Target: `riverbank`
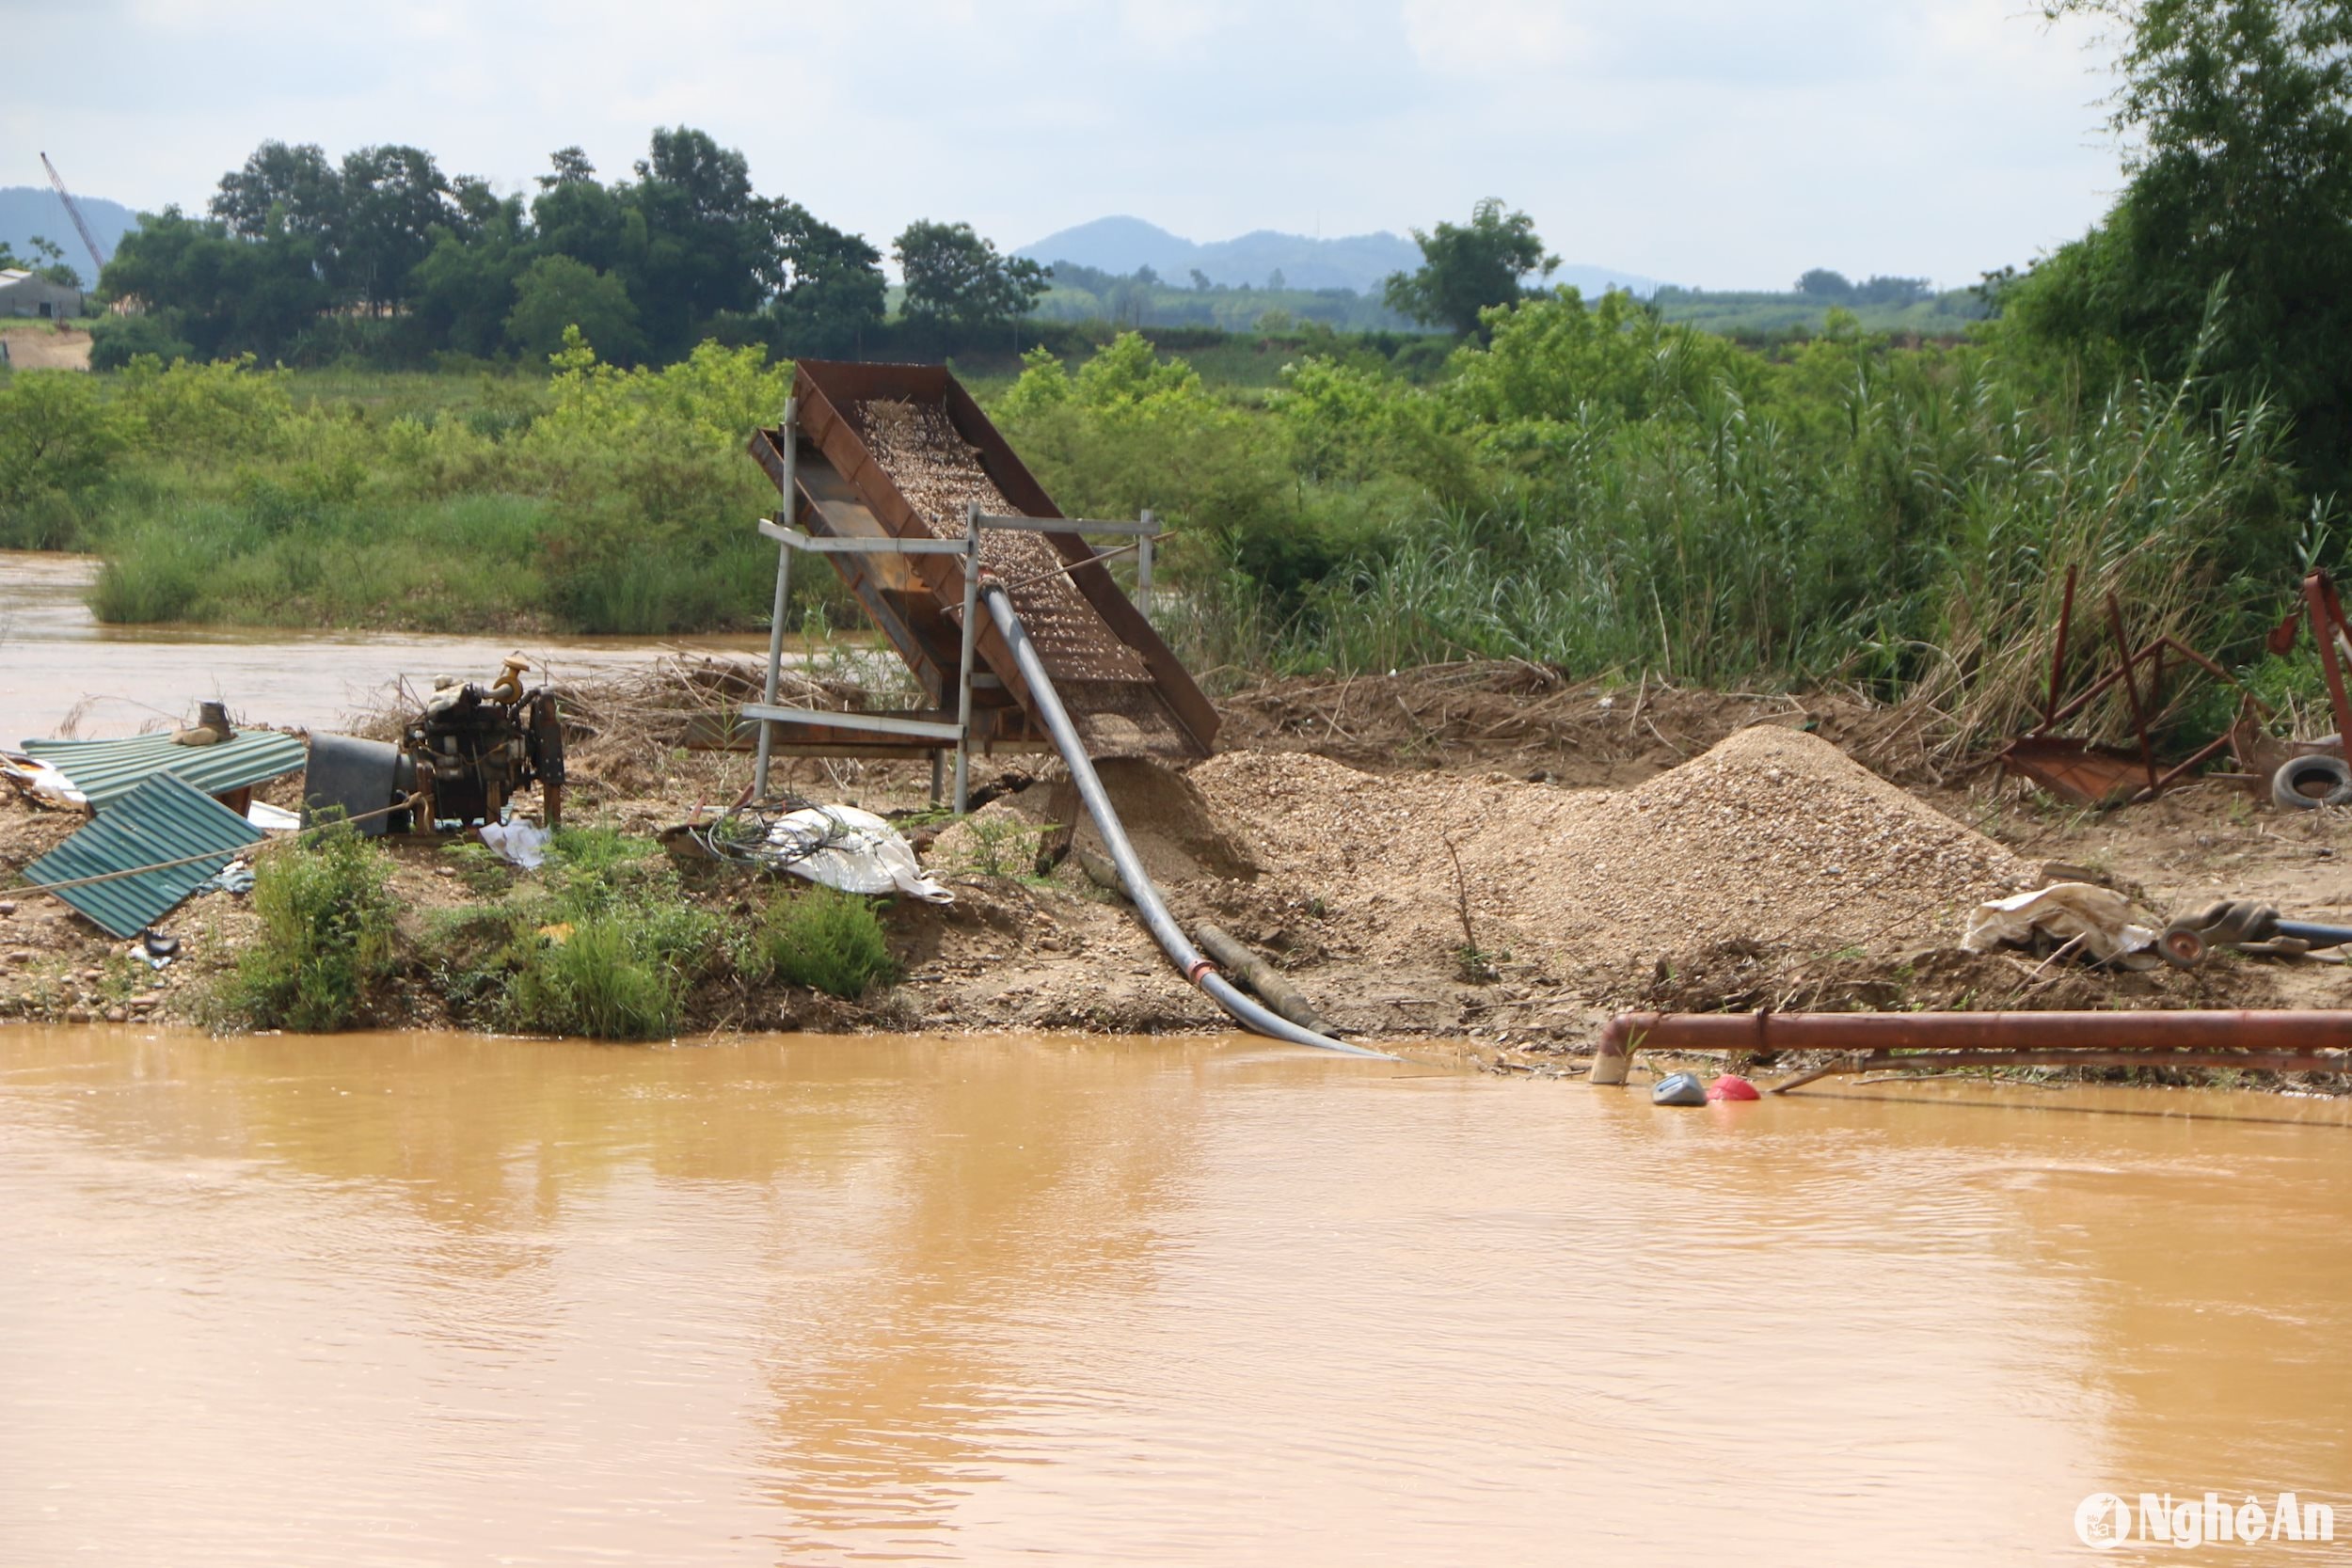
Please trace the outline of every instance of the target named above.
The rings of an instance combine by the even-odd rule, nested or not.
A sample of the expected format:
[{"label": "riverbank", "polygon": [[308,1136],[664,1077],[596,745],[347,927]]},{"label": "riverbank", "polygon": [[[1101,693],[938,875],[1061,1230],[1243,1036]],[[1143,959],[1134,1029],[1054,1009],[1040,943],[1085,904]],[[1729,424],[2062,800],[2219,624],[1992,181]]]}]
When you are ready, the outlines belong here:
[{"label": "riverbank", "polygon": [[[2222,958],[2197,970],[2113,974],[1959,949],[1967,908],[2053,874],[2107,882],[2161,916],[2249,896],[2313,920],[2345,919],[2337,813],[2280,813],[2210,784],[2104,816],[2061,809],[1989,778],[1936,783],[1899,716],[1836,697],[1757,697],[1569,685],[1520,665],[1469,665],[1369,679],[1268,683],[1228,701],[1230,750],[1184,772],[1118,763],[1104,770],[1147,862],[1184,921],[1213,921],[1274,959],[1343,1032],[1380,1043],[1470,1042],[1484,1059],[1548,1070],[1582,1053],[1613,1010],[2333,1006],[2345,999],[2342,969]],[[980,769],[985,805],[961,822],[928,810],[928,770],[905,764],[798,761],[783,776],[799,795],[895,815],[956,902],[892,901],[880,915],[898,978],[849,998],[788,983],[740,954],[802,884],[706,859],[675,827],[744,787],[751,759],[604,735],[577,745],[565,820],[592,831],[574,847],[629,896],[691,911],[700,957],[677,985],[677,1031],[1079,1029],[1128,1034],[1221,1029],[1221,1015],[1168,969],[1117,895],[1089,876],[1087,832],[1059,855],[1069,804],[1051,759],[998,759]],[[510,1028],[528,1021],[488,1006],[516,931],[564,892],[565,871],[516,872],[469,839],[392,837],[382,853],[396,926],[393,961],[366,1022],[402,1028]],[[191,901],[168,922],[182,956],[158,974],[43,895],[18,889],[0,925],[0,1017],[49,1021],[145,1019],[237,1025],[224,998],[261,926],[246,898],[217,893]],[[78,823],[0,800],[0,855],[20,865]]]}]

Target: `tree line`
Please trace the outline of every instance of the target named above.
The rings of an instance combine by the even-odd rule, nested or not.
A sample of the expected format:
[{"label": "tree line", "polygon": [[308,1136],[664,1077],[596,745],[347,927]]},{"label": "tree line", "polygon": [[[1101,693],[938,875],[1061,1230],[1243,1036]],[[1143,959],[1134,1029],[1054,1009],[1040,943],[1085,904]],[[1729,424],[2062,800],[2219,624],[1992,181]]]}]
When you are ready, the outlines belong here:
[{"label": "tree line", "polygon": [[688,126],[657,129],[628,179],[606,182],[578,146],[556,151],[533,196],[499,196],[484,179],[446,173],[428,150],[398,144],[360,148],[334,162],[319,145],[266,141],[222,180],[200,217],[171,207],[144,218],[101,274],[102,296],[137,301],[139,312],[102,331],[96,362],[119,365],[137,353],[212,359],[250,352],[265,360],[313,361],[353,354],[389,363],[421,363],[442,352],[485,359],[551,354],[574,325],[610,362],[672,362],[707,338],[807,356],[853,353],[893,328],[939,353],[1025,315],[1048,284],[1038,262],[1003,255],[966,222],[914,221],[892,244],[905,284],[901,323],[887,323],[882,251],[864,237],[823,222],[797,201],[756,193],[743,154]]}]

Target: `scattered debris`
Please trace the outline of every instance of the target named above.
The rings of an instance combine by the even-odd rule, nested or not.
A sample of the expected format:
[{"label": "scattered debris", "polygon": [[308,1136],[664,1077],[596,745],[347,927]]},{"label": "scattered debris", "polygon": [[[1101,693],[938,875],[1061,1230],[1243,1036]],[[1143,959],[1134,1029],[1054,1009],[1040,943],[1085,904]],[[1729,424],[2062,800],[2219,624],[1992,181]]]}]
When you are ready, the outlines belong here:
[{"label": "scattered debris", "polygon": [[67,775],[51,764],[17,754],[0,753],[0,776],[34,804],[50,809],[87,810],[89,803],[87,796],[74,785]]},{"label": "scattered debris", "polygon": [[184,747],[205,747],[218,745],[233,740],[237,735],[229,719],[225,705],[217,701],[203,701],[199,706],[199,718],[196,724],[172,733],[169,738],[173,744]]},{"label": "scattered debris", "polygon": [[2192,919],[2173,923],[2165,929],[2158,946],[2164,959],[2178,968],[2194,968],[2215,949],[2226,949],[2246,956],[2315,959],[2338,963],[2346,961],[2340,949],[2352,940],[2352,927],[2283,920],[2275,908],[2250,900],[2218,901]]},{"label": "scattered debris", "polygon": [[252,727],[236,733],[232,738],[194,749],[175,743],[172,734],[157,733],[117,739],[82,740],[27,739],[23,751],[62,772],[100,813],[152,777],[168,771],[210,797],[227,797],[303,769],[309,763],[309,749],[302,736]]},{"label": "scattered debris", "polygon": [[511,821],[485,823],[478,831],[483,843],[510,863],[526,870],[538,870],[545,863],[548,832],[525,819],[517,818]]},{"label": "scattered debris", "polygon": [[2072,943],[2096,962],[2132,965],[2146,954],[2145,963],[2157,961],[2148,951],[2156,943],[2156,930],[2137,921],[2131,901],[2117,891],[2085,882],[2062,882],[1980,904],[1970,915],[1962,944],[1969,951],[1982,953],[2005,946],[2045,953],[2053,946]]},{"label": "scattered debris", "polygon": [[[2078,570],[2070,565],[2054,638],[2050,679],[2040,725],[2004,749],[1999,757],[2005,771],[2026,778],[2058,798],[2087,806],[2152,799],[2186,778],[2225,751],[2233,752],[2242,775],[2252,768],[2251,747],[2272,712],[2218,663],[2167,634],[2135,647],[2128,638],[2120,599],[2111,590],[2106,596],[2106,619],[2118,658],[2081,691],[2063,702]],[[2240,693],[2238,717],[2227,732],[2169,767],[2159,765],[2151,730],[2168,710],[2163,695],[2169,655],[2175,670],[2200,669]],[[2054,733],[2120,688],[2137,751],[2127,751]]]},{"label": "scattered debris", "polygon": [[841,892],[870,895],[899,892],[932,904],[954,903],[954,894],[925,872],[913,847],[894,827],[876,815],[850,806],[799,804],[778,813],[746,804],[722,815],[708,829],[695,829],[691,836],[716,859],[786,871]]},{"label": "scattered debris", "polygon": [[27,881],[47,888],[114,938],[136,936],[200,888],[243,849],[262,838],[262,832],[195,786],[171,773],[155,773],[118,798],[96,819],[26,868]]},{"label": "scattered debris", "polygon": [[1696,1075],[1687,1071],[1676,1071],[1659,1080],[1652,1089],[1652,1102],[1657,1105],[1681,1107],[1704,1106],[1709,1101],[1708,1091]]}]

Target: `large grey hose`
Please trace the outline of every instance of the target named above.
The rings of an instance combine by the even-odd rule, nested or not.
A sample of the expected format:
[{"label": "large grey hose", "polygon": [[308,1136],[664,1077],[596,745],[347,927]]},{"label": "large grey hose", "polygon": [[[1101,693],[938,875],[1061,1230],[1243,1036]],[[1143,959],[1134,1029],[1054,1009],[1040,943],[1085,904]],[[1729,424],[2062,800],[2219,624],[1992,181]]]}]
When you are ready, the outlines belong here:
[{"label": "large grey hose", "polygon": [[1295,1025],[1241,993],[1194,946],[1166,907],[1124,832],[1087,752],[1003,587],[984,579],[981,585],[992,619],[1011,651],[1035,708],[1068,767],[1087,811],[1108,849],[1126,892],[1170,962],[1234,1019],[1252,1031],[1279,1040],[1347,1054],[1387,1060],[1397,1058]]}]

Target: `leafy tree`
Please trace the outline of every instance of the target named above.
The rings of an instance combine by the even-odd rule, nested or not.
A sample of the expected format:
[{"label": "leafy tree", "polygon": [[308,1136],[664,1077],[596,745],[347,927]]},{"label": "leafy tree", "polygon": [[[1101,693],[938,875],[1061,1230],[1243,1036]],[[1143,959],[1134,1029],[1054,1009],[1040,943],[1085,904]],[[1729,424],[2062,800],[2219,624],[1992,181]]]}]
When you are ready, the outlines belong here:
[{"label": "leafy tree", "polygon": [[[66,262],[63,247],[40,235],[31,235],[28,243],[35,255],[29,262],[0,259],[0,266],[24,267],[49,281],[74,288],[81,287],[81,278],[76,270]],[[6,257],[6,246],[0,246],[0,257]]]},{"label": "leafy tree", "polygon": [[136,298],[148,311],[159,314],[204,358],[250,351],[268,358],[282,355],[335,299],[324,278],[319,238],[293,230],[280,210],[254,239],[233,237],[226,222],[191,219],[168,206],[126,235],[99,280],[101,294],[113,299]]},{"label": "leafy tree", "polygon": [[409,297],[409,275],[433,247],[433,230],[449,223],[455,212],[450,183],[429,153],[414,147],[389,145],[356,150],[345,157],[342,169],[342,207],[339,222],[328,230],[333,238],[333,279],[348,296],[376,308],[398,303]]},{"label": "leafy tree", "polygon": [[508,343],[507,322],[516,306],[516,281],[532,261],[532,248],[520,198],[494,198],[485,210],[474,203],[473,186],[461,187],[460,203],[471,208],[462,225],[437,228],[434,247],[410,273],[411,322],[417,341],[427,347],[487,358],[503,353]]},{"label": "leafy tree", "polygon": [[978,236],[969,223],[947,224],[918,219],[899,234],[893,247],[906,283],[904,310],[908,318],[936,323],[969,331],[1003,325],[1026,315],[1048,288],[1048,270],[1030,259],[999,255],[993,242]]},{"label": "leafy tree", "polygon": [[1212,281],[1204,272],[1198,268],[1189,269],[1189,279],[1193,288],[1197,292],[1207,293],[1213,288]]},{"label": "leafy tree", "polygon": [[643,356],[644,344],[636,310],[624,282],[612,273],[599,273],[569,256],[542,256],[521,274],[515,285],[516,302],[507,319],[508,333],[525,355],[543,359],[564,346],[566,328],[576,328],[605,361],[627,364]]},{"label": "leafy tree", "polygon": [[47,493],[71,496],[87,490],[103,479],[112,462],[127,442],[120,413],[100,396],[87,376],[53,371],[22,372],[0,388],[0,513]]},{"label": "leafy tree", "polygon": [[593,164],[580,146],[572,145],[559,150],[551,155],[552,173],[539,177],[537,182],[544,191],[560,185],[593,182],[596,171]]},{"label": "leafy tree", "polygon": [[626,230],[620,265],[656,356],[666,359],[691,349],[700,328],[720,312],[751,310],[760,302],[759,276],[773,245],[764,205],[754,192],[742,152],[720,147],[707,133],[683,126],[653,132],[648,158],[636,164],[637,182],[622,194],[644,226],[643,259],[631,255]]},{"label": "leafy tree", "polygon": [[138,356],[149,356],[162,366],[194,358],[198,351],[179,334],[174,319],[151,314],[103,318],[92,325],[91,370],[100,372],[126,370]]},{"label": "leafy tree", "polygon": [[1855,293],[1855,286],[1843,274],[1828,268],[1814,268],[1804,273],[1796,280],[1795,292],[1818,298],[1841,301],[1852,299]]},{"label": "leafy tree", "polygon": [[880,268],[881,253],[866,240],[822,223],[797,202],[780,200],[765,204],[773,245],[760,280],[774,295],[769,309],[787,353],[838,354],[853,348],[866,330],[881,326],[886,312],[886,282]]},{"label": "leafy tree", "polygon": [[2046,14],[2095,14],[2121,25],[2125,40],[2112,124],[2138,143],[2126,161],[2128,187],[2103,223],[2001,291],[2005,318],[2025,341],[2056,345],[2099,371],[2143,365],[2168,379],[2197,366],[2224,398],[2269,394],[2293,413],[2299,458],[2311,483],[2327,488],[2352,483],[2352,363],[2340,349],[2352,332],[2352,5],[2343,0],[2053,0]]},{"label": "leafy tree", "polygon": [[617,193],[594,179],[595,169],[578,148],[565,148],[552,155],[553,173],[539,177],[540,194],[532,200],[531,215],[537,248],[543,253],[567,256],[598,270],[612,270],[643,259],[646,238],[642,215],[626,207]]},{"label": "leafy tree", "polygon": [[245,238],[261,238],[275,223],[285,231],[324,239],[342,223],[343,205],[342,176],[318,145],[263,141],[240,169],[223,177],[209,208],[211,215],[224,224],[230,233]]},{"label": "leafy tree", "polygon": [[1395,273],[1387,279],[1383,297],[1391,309],[1426,325],[1444,326],[1465,337],[1482,333],[1481,313],[1491,307],[1512,303],[1526,295],[1521,280],[1531,274],[1547,277],[1560,264],[1558,257],[1547,255],[1530,216],[1523,212],[1504,213],[1502,200],[1491,198],[1477,202],[1467,227],[1439,221],[1434,232],[1412,230],[1425,261],[1414,274]]},{"label": "leafy tree", "polygon": [[1931,281],[1927,278],[1875,275],[1852,288],[1854,303],[1899,307],[1911,305],[1931,297],[1933,292]]}]

